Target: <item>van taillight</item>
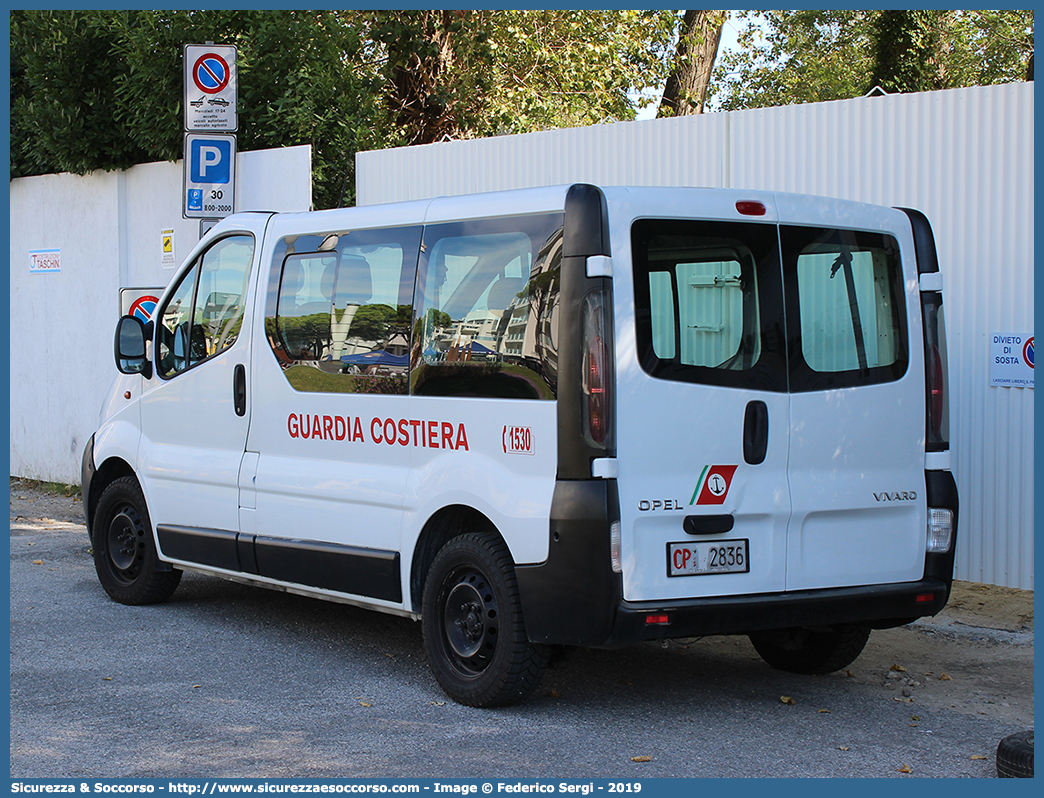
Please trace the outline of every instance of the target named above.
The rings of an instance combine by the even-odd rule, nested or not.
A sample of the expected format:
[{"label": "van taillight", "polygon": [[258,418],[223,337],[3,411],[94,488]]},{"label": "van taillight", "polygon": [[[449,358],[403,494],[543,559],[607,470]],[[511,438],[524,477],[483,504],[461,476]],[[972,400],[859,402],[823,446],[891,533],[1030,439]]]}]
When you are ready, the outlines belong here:
[{"label": "van taillight", "polygon": [[584,297],[582,315],[582,400],[581,405],[583,433],[590,443],[600,446],[608,446],[610,437],[612,368],[611,343],[611,324],[609,314],[609,302],[604,291],[595,291]]},{"label": "van taillight", "polygon": [[603,337],[597,336],[588,343],[588,349],[585,355],[585,391],[587,398],[588,410],[589,432],[593,440],[599,443],[604,443],[606,432],[606,394],[604,375],[605,359],[605,346]]},{"label": "van taillight", "polygon": [[928,419],[930,427],[930,440],[942,440],[942,421],[945,404],[945,388],[943,376],[944,372],[941,354],[937,345],[930,345],[927,358],[929,397],[928,395],[929,409]]},{"label": "van taillight", "polygon": [[940,292],[922,292],[922,314],[924,325],[926,405],[926,451],[946,451],[949,447],[948,440],[947,373],[945,332],[942,296]]}]

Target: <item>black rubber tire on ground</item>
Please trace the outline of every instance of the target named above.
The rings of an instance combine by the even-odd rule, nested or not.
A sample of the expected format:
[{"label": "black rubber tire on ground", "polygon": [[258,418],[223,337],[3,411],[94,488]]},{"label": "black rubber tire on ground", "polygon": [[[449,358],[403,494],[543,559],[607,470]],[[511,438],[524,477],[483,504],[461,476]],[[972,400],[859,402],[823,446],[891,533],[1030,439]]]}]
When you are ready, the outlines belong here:
[{"label": "black rubber tire on ground", "polygon": [[845,625],[826,630],[798,628],[751,633],[748,638],[764,661],[776,669],[797,674],[826,674],[842,669],[855,660],[863,650],[870,634],[870,627],[858,625]]},{"label": "black rubber tire on ground", "polygon": [[996,757],[996,768],[998,777],[1023,778],[1034,778],[1034,734],[1033,729],[1007,736],[1001,740],[998,746]]},{"label": "black rubber tire on ground", "polygon": [[464,534],[447,542],[435,558],[427,576],[423,595],[422,620],[424,643],[434,675],[445,693],[457,702],[474,707],[502,706],[524,700],[539,683],[550,657],[547,647],[530,642],[525,631],[513,561],[505,544],[495,533]]},{"label": "black rubber tire on ground", "polygon": [[100,582],[112,600],[129,605],[143,605],[164,601],[172,595],[180,582],[182,571],[165,568],[158,559],[144,496],[138,483],[133,477],[124,477],[114,481],[106,487],[99,498],[92,527],[92,542],[95,567]]}]

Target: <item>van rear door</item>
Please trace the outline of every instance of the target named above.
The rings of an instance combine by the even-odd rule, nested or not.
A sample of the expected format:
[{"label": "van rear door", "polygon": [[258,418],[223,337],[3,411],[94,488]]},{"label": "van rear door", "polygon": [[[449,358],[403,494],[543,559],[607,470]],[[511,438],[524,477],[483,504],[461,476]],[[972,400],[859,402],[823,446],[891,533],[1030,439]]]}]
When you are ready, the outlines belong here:
[{"label": "van rear door", "polygon": [[634,284],[618,271],[614,279],[618,350],[617,447],[624,598],[631,601],[774,592],[786,589],[787,527],[791,509],[787,485],[789,405],[778,234],[771,194],[661,190],[641,193],[640,218],[614,220],[614,258],[624,254],[623,241],[630,243]]},{"label": "van rear door", "polygon": [[790,345],[790,486],[793,509],[787,544],[786,590],[914,581],[923,575],[925,551],[924,445],[925,385],[917,277],[910,223],[900,211],[813,198],[777,195],[788,333]]}]

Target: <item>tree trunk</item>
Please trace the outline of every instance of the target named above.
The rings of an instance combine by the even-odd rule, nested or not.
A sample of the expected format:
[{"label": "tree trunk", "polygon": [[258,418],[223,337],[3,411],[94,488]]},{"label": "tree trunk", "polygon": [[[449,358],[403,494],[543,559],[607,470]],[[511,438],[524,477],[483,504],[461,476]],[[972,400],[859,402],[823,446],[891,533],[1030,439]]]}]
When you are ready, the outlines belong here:
[{"label": "tree trunk", "polygon": [[713,68],[728,11],[700,10],[686,10],[681,24],[673,69],[665,84],[664,92],[658,111],[657,117],[677,116],[703,113]]},{"label": "tree trunk", "polygon": [[410,145],[431,143],[459,134],[455,110],[442,89],[446,73],[454,66],[453,35],[453,22],[467,13],[456,11],[423,11],[419,29],[412,40],[402,40],[389,47],[393,63],[392,88],[389,98],[389,105],[396,122],[406,130]]}]

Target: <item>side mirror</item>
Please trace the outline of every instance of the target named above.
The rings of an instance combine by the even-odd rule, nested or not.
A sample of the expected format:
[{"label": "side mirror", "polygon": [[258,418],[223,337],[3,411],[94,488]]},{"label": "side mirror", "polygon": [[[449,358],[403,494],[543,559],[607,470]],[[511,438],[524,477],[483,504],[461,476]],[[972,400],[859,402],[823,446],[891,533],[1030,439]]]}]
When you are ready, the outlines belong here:
[{"label": "side mirror", "polygon": [[148,336],[148,331],[145,324],[138,318],[131,316],[124,316],[119,320],[116,330],[114,344],[114,352],[117,369],[123,374],[141,374],[147,379],[152,377],[152,366],[146,355],[146,343]]}]

